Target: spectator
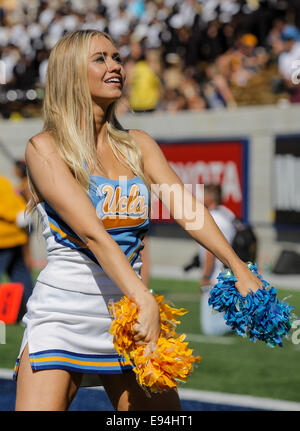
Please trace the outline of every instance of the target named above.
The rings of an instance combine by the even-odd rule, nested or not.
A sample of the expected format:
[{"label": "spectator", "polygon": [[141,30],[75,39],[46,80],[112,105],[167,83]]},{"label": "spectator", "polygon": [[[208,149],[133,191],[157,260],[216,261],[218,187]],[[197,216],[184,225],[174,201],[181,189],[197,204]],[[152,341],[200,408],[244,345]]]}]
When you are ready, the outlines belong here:
[{"label": "spectator", "polygon": [[123,35],[129,33],[130,27],[130,18],[126,12],[126,10],[123,6],[120,10],[119,14],[118,19],[115,20],[111,20],[108,26],[109,33],[114,38],[112,39],[117,40]]},{"label": "spectator", "polygon": [[162,76],[163,84],[164,88],[169,89],[174,89],[179,88],[181,82],[184,76],[183,71],[183,64],[182,60],[178,54],[174,53],[170,53],[166,56],[165,63],[165,67]]},{"label": "spectator", "polygon": [[[273,0],[248,1],[236,0],[187,0],[183,2],[179,0],[91,0],[88,5],[80,0],[71,0],[64,2],[53,0],[42,1],[32,0],[29,7],[29,1],[8,8],[4,5],[1,10],[0,43],[0,60],[4,61],[7,77],[7,86],[0,86],[0,93],[17,87],[17,82],[27,82],[26,86],[44,87],[49,51],[57,40],[66,32],[81,28],[96,28],[102,31],[109,31],[120,47],[120,52],[124,59],[124,66],[128,71],[127,96],[136,90],[130,88],[130,75],[135,65],[131,58],[132,39],[137,40],[145,50],[154,49],[160,51],[160,59],[163,66],[157,77],[164,83],[169,81],[170,75],[175,76],[177,71],[168,61],[168,56],[179,56],[181,61],[181,69],[177,75],[182,77],[185,70],[192,66],[195,70],[196,89],[197,98],[187,100],[181,89],[170,87],[160,93],[159,101],[154,109],[164,109],[168,105],[170,109],[197,109],[232,106],[230,86],[246,88],[250,79],[256,76],[271,61],[276,62],[280,54],[289,50],[280,35],[286,23],[294,18],[295,26],[299,24],[299,0],[277,2]],[[203,76],[201,71],[206,69],[207,64],[209,69],[217,72],[216,79],[208,78],[205,72]],[[27,102],[26,93],[18,92],[17,96],[22,108]],[[298,101],[294,90],[287,81],[286,86],[291,93],[291,101]],[[120,112],[129,112],[128,101],[120,105]],[[169,104],[175,93],[178,93],[179,102]],[[6,117],[9,116],[9,104],[5,101],[8,106],[3,108]],[[28,72],[23,70],[25,58]],[[35,110],[42,107],[34,102]]]},{"label": "spectator", "polygon": [[17,47],[11,44],[7,45],[9,46],[4,47],[2,54],[1,60],[2,60],[5,66],[6,80],[8,87],[13,86],[15,81],[14,69],[20,58],[20,52]]},{"label": "spectator", "polygon": [[51,22],[48,28],[48,31],[46,39],[47,47],[49,49],[51,49],[62,36],[64,33],[65,28],[64,27],[64,21],[63,16],[60,11],[56,11],[54,18]]},{"label": "spectator", "polygon": [[187,109],[193,111],[197,111],[202,110],[206,108],[206,104],[204,99],[201,96],[201,92],[199,84],[196,81],[193,76],[188,76],[188,74],[186,71],[186,75],[182,80],[180,85],[180,89],[182,93],[185,97],[187,102]]},{"label": "spectator", "polygon": [[[19,193],[27,203],[31,197],[27,176],[27,172],[25,160],[16,160],[14,168],[14,173],[16,177],[17,177],[19,181],[18,190]],[[22,246],[23,252],[24,260],[29,270],[33,270],[33,262],[31,254],[30,245],[30,235],[32,232],[32,228],[25,227],[28,238],[27,242]]]},{"label": "spectator", "polygon": [[129,99],[131,108],[136,112],[152,112],[158,104],[160,97],[161,85],[159,76],[156,73],[152,64],[151,50],[147,50],[142,54],[140,58],[134,66],[131,75],[131,80],[129,83],[130,88],[129,91]]},{"label": "spectator", "polygon": [[39,15],[38,19],[39,23],[43,26],[44,30],[46,30],[54,18],[55,14],[55,10],[46,2],[42,2],[41,5],[41,7],[39,11]]},{"label": "spectator", "polygon": [[25,264],[22,247],[29,240],[25,229],[29,222],[24,215],[26,201],[14,191],[13,185],[4,176],[0,176],[0,193],[1,197],[0,204],[0,280],[5,273],[9,276],[11,282],[19,282],[23,284],[24,290],[22,301],[18,317],[19,322],[25,313],[27,301],[32,292],[33,284],[29,268]]},{"label": "spectator", "polygon": [[[202,278],[200,284],[201,290],[200,313],[200,325],[203,333],[209,335],[221,335],[229,331],[228,325],[226,326],[223,316],[220,314],[212,314],[211,308],[208,305],[209,291],[217,282],[217,276],[223,269],[223,264],[212,253],[200,246],[199,249],[199,258],[202,268]],[[220,185],[209,184],[204,186],[204,204],[210,212],[214,220],[230,244],[232,241],[235,233],[235,229],[233,224],[234,214],[227,208],[221,204],[222,200],[222,193]]]},{"label": "spectator", "polygon": [[206,76],[206,80],[203,91],[205,98],[207,102],[207,106],[211,109],[217,109],[227,107],[235,107],[236,103],[233,95],[227,81],[224,76],[220,72],[218,66],[213,62],[207,65],[205,70]]},{"label": "spectator", "polygon": [[253,74],[257,73],[265,63],[268,57],[263,55],[263,48],[257,47],[258,43],[258,40],[255,35],[250,33],[248,34],[244,34],[240,39],[240,45],[239,52],[241,56],[244,68],[249,71]]},{"label": "spectator", "polygon": [[277,58],[280,53],[284,51],[284,43],[281,36],[284,28],[285,26],[285,21],[281,18],[279,18],[274,20],[272,28],[270,30],[266,40],[266,46],[267,48],[277,61]]},{"label": "spectator", "polygon": [[143,0],[129,0],[127,8],[128,13],[132,15],[137,19],[141,19],[145,11],[145,5]]},{"label": "spectator", "polygon": [[222,46],[221,36],[220,29],[220,24],[218,20],[213,20],[208,26],[204,34],[204,38],[202,48],[202,56],[205,60],[209,61],[214,60],[223,53]]},{"label": "spectator", "polygon": [[35,81],[36,83],[35,74],[35,69],[33,64],[31,60],[28,56],[24,55],[21,56],[13,70],[13,71],[15,78],[14,84],[16,88],[23,90],[27,90],[33,88],[35,88]]},{"label": "spectator", "polygon": [[168,112],[175,112],[187,109],[187,101],[185,97],[180,91],[180,90],[175,88],[165,89],[163,100],[161,104],[161,109],[164,110]]},{"label": "spectator", "polygon": [[43,50],[39,52],[37,56],[38,70],[38,77],[37,84],[40,86],[45,87],[46,83],[46,75],[48,63],[48,59],[49,53],[47,50]]},{"label": "spectator", "polygon": [[262,49],[257,49],[257,45],[258,41],[254,34],[243,34],[237,41],[235,48],[228,51],[223,55],[218,58],[217,63],[220,69],[225,69],[229,82],[241,87],[246,85],[253,76],[260,71],[262,67],[266,64],[268,57]]},{"label": "spectator", "polygon": [[278,65],[279,63],[279,71],[282,77],[284,86],[290,94],[290,102],[295,103],[300,102],[300,92],[299,85],[295,85],[293,77],[296,71],[297,79],[299,79],[300,55],[300,32],[296,27],[288,25],[284,27],[281,36],[283,43],[283,52],[279,56]]}]

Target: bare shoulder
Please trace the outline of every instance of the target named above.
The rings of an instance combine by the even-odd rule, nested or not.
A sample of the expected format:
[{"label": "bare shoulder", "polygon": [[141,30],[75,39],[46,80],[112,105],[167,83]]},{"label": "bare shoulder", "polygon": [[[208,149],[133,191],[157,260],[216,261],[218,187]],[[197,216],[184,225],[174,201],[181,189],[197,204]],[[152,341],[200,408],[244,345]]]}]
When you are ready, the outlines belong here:
[{"label": "bare shoulder", "polygon": [[167,160],[162,150],[156,140],[151,137],[148,133],[142,130],[132,129],[128,131],[135,141],[137,145],[140,149],[142,154],[144,170],[145,173],[151,181],[153,183],[158,184],[166,182],[166,177],[162,175],[165,172],[169,172],[170,168]]},{"label": "bare shoulder", "polygon": [[156,141],[146,132],[144,130],[138,129],[130,129],[128,131],[142,151],[144,153],[146,153],[158,145]]},{"label": "bare shoulder", "polygon": [[26,146],[25,153],[25,158],[27,162],[34,154],[38,154],[41,156],[46,156],[46,155],[57,151],[55,140],[51,132],[45,131],[37,134],[29,138]]}]

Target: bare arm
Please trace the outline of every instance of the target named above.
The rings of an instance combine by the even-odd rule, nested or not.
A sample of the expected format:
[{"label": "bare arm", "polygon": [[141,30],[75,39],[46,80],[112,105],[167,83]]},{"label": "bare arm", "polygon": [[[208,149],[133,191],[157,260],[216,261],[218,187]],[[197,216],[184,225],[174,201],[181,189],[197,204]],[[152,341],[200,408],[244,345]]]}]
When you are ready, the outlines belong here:
[{"label": "bare arm", "polygon": [[31,177],[35,185],[38,195],[50,205],[82,240],[94,254],[105,272],[118,286],[127,297],[135,301],[140,309],[150,308],[154,313],[152,317],[154,324],[150,325],[150,317],[138,333],[136,341],[144,339],[145,342],[155,339],[159,334],[160,329],[156,323],[159,319],[159,315],[155,300],[149,291],[134,271],[122,250],[105,229],[97,214],[94,206],[85,192],[75,179],[67,166],[58,153],[55,142],[49,135],[39,134],[28,142],[25,155]]},{"label": "bare arm", "polygon": [[[244,263],[236,254],[227,240],[202,202],[198,201],[184,186],[180,179],[170,166],[158,145],[147,133],[137,130],[132,130],[131,133],[142,150],[143,156],[145,173],[153,184],[164,185],[164,190],[176,185],[180,193],[170,194],[171,199],[168,201],[169,195],[162,192],[159,196],[161,200],[167,207],[170,213],[177,223],[186,230],[193,239],[203,246],[228,267],[232,269],[233,273],[240,278],[236,286],[242,294],[246,295],[250,290],[255,291],[262,285]],[[186,207],[184,198],[182,199],[183,193],[192,204],[190,209]],[[189,226],[196,226],[196,228],[189,228]]]}]

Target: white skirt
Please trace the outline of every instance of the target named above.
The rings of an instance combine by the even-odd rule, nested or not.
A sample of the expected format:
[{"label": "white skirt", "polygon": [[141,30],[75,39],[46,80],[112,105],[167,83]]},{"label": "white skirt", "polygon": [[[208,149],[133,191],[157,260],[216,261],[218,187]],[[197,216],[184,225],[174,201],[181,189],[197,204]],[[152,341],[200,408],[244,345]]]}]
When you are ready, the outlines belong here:
[{"label": "white skirt", "polygon": [[21,346],[14,370],[14,380],[17,379],[19,360],[24,348],[28,344],[30,362],[32,370],[59,369],[64,369],[81,373],[94,374],[117,374],[131,371],[134,365],[116,352],[113,343],[113,335],[109,333],[112,320],[107,303],[112,302],[117,302],[125,295],[115,294],[107,295],[89,294],[56,288],[43,283],[37,282],[27,304],[27,312],[23,318],[25,329]]}]

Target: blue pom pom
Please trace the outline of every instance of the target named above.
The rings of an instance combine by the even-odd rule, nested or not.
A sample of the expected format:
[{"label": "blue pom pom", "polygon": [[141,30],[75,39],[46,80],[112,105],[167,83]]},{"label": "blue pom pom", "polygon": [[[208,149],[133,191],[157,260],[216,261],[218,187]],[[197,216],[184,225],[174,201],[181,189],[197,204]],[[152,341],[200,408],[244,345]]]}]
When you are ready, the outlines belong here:
[{"label": "blue pom pom", "polygon": [[278,299],[276,289],[263,279],[257,270],[257,264],[247,263],[248,267],[261,281],[264,287],[258,289],[254,294],[250,293],[244,298],[235,286],[236,278],[230,270],[226,270],[220,273],[217,278],[219,281],[211,290],[208,304],[218,311],[224,313],[224,318],[227,325],[240,336],[247,337],[252,341],[260,340],[266,342],[268,346],[273,347],[278,345],[282,348],[282,337],[287,337],[292,326],[292,320],[295,318],[290,311],[294,308],[287,303]]}]

